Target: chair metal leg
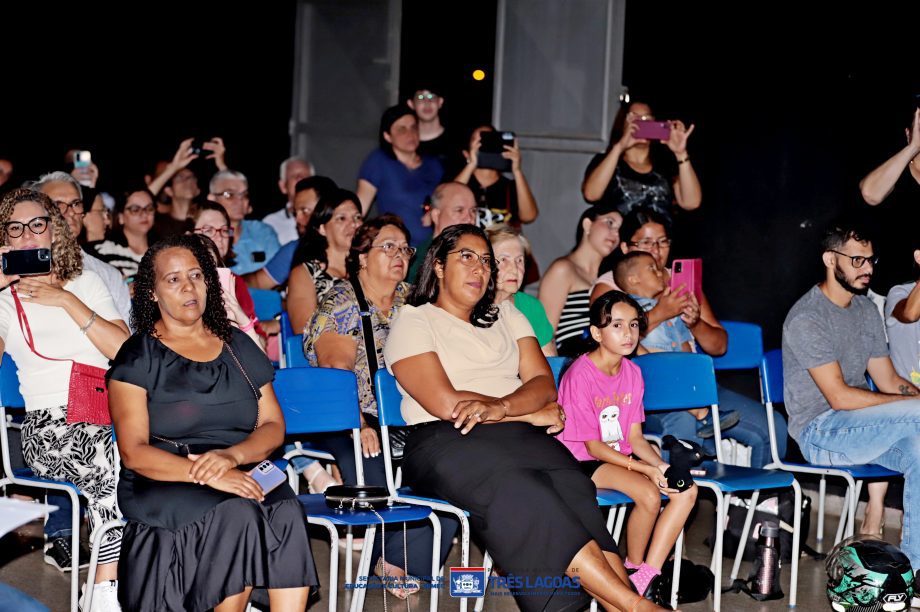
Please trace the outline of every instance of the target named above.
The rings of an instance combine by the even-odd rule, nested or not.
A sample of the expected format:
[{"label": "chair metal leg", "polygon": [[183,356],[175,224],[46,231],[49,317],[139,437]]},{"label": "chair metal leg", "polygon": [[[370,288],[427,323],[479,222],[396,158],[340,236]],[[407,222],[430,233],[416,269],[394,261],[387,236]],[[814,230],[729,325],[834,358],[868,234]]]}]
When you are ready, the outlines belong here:
[{"label": "chair metal leg", "polygon": [[856,506],[858,502],[863,480],[856,481],[848,474],[843,476],[847,483],[847,488],[834,541],[835,545],[840,542],[843,538],[852,536],[854,532]]},{"label": "chair metal leg", "polygon": [[822,552],[822,547],[824,536],[825,511],[826,489],[826,478],[822,473],[819,483],[819,491],[817,517],[816,538],[817,549]]},{"label": "chair metal leg", "polygon": [[[436,514],[432,511],[428,518],[432,522],[433,536],[431,570],[432,582],[430,592],[430,612],[437,612],[438,608],[438,600],[439,590],[435,582],[439,573],[440,563],[441,524]],[[406,570],[408,574],[408,568]]]},{"label": "chair metal leg", "polygon": [[800,485],[797,480],[793,479],[792,485],[794,490],[795,504],[793,518],[793,534],[791,563],[789,607],[796,607],[797,599],[797,590],[798,572],[800,556],[801,530],[802,491]]},{"label": "chair metal leg", "polygon": [[[83,603],[84,610],[88,611],[92,609],[93,587],[95,583],[96,574],[98,566],[98,559],[102,543],[103,536],[109,531],[115,528],[122,527],[125,523],[120,519],[113,519],[96,528],[94,534],[91,534],[92,544],[91,554],[87,576],[85,601]],[[74,566],[73,572],[79,573],[78,568],[76,566],[78,554],[74,554]],[[79,517],[79,506],[74,507],[78,510],[74,514]],[[79,533],[78,529],[73,533]]]},{"label": "chair metal leg", "polygon": [[308,517],[308,523],[322,526],[326,528],[330,538],[330,553],[328,590],[329,608],[329,612],[336,612],[338,579],[338,564],[339,536],[335,525],[324,519],[312,517]]},{"label": "chair metal leg", "polygon": [[[483,565],[487,582],[487,589],[488,587],[488,583],[493,567],[493,562],[491,556],[488,551],[485,551],[483,559]],[[474,608],[474,612],[482,612],[484,605],[485,597],[476,598],[476,602]]]},{"label": "chair metal leg", "polygon": [[[351,583],[353,575],[352,573],[353,559],[353,527],[348,525],[346,533],[346,545],[345,568],[345,583]],[[357,576],[355,578],[354,582],[357,582]]]},{"label": "chair metal leg", "polygon": [[723,546],[725,518],[727,514],[727,508],[726,497],[715,483],[697,482],[697,485],[712,490],[716,498],[716,523],[714,548],[710,568],[715,577],[713,593],[713,611],[719,612],[721,601],[721,594],[722,550]]},{"label": "chair metal leg", "polygon": [[750,506],[746,515],[740,538],[738,549],[736,553],[730,577],[731,583],[737,578],[742,560],[744,551],[748,538],[755,511],[759,498],[760,491],[755,489],[750,500]]},{"label": "chair metal leg", "polygon": [[370,561],[376,529],[376,526],[369,525],[366,529],[361,555],[357,569],[357,573],[354,584],[354,591],[350,608],[351,612],[357,612],[363,609],[367,589],[368,575],[370,571]]}]

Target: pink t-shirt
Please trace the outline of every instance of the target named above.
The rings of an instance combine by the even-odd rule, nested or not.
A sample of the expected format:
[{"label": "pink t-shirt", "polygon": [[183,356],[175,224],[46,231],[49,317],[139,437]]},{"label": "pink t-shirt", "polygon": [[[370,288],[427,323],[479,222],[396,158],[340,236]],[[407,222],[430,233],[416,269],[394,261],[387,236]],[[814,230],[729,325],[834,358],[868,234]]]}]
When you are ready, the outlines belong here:
[{"label": "pink t-shirt", "polygon": [[591,440],[600,440],[627,456],[633,452],[627,436],[633,424],[645,422],[643,403],[644,385],[640,368],[624,357],[617,375],[609,376],[599,370],[587,354],[583,354],[571,365],[560,382],[558,400],[566,414],[565,428],[559,438],[578,460],[587,461],[596,459],[588,453],[585,442]]}]

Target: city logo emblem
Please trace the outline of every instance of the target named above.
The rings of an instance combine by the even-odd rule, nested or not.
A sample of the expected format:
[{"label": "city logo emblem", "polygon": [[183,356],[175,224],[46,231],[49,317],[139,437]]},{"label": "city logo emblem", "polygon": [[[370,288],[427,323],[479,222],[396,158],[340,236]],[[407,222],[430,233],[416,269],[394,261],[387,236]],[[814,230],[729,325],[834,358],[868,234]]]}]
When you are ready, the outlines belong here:
[{"label": "city logo emblem", "polygon": [[476,598],[484,596],[487,583],[485,568],[481,567],[452,567],[449,569],[450,581],[450,597],[472,597]]}]

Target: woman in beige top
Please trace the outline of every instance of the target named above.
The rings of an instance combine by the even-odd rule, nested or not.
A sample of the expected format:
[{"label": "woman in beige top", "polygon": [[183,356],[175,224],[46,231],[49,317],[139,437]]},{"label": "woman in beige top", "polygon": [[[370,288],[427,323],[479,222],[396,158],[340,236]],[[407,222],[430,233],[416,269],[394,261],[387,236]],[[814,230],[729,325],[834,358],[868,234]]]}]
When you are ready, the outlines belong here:
[{"label": "woman in beige top", "polygon": [[[419,282],[393,324],[383,353],[403,392],[402,414],[408,423],[417,426],[407,441],[403,465],[405,481],[421,494],[441,498],[470,512],[471,525],[499,565],[510,574],[531,579],[568,576],[573,584],[579,583],[608,610],[661,610],[631,590],[623,565],[596,502],[594,487],[562,444],[548,435],[560,432],[565,420],[558,404],[552,374],[526,318],[507,301],[494,305],[496,268],[492,249],[481,228],[463,224],[448,228],[436,237],[420,268]],[[525,611],[546,609],[549,595],[512,589],[519,605]]]}]

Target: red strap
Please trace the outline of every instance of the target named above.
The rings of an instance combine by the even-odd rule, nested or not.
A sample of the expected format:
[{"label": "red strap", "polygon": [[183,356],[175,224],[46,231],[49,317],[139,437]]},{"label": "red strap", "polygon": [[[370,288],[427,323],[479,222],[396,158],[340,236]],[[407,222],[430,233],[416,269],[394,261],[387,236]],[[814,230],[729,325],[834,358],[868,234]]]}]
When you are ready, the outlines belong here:
[{"label": "red strap", "polygon": [[34,345],[34,341],[28,321],[25,313],[17,293],[15,286],[9,286],[15,303],[20,328],[27,342],[27,344],[33,353],[46,360],[59,361],[68,361],[76,363],[73,359],[64,359],[50,358],[43,355],[36,350]]}]

